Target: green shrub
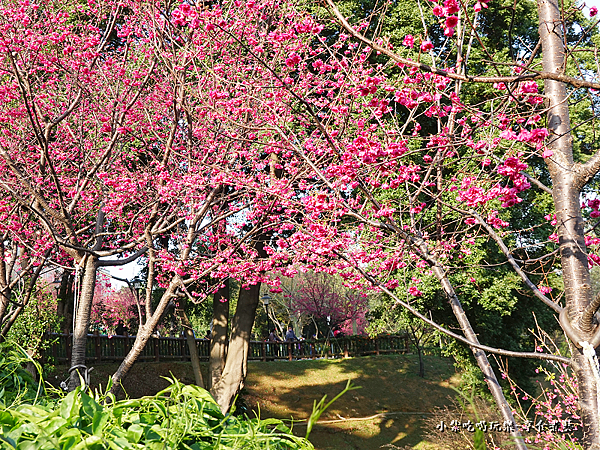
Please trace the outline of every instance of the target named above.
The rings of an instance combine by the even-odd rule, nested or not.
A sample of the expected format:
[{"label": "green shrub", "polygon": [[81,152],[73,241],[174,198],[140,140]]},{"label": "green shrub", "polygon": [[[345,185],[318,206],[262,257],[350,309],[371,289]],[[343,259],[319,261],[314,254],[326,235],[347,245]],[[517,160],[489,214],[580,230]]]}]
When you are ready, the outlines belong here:
[{"label": "green shrub", "polygon": [[[24,369],[25,364],[29,363],[33,363],[33,361],[22,348],[12,343],[2,343],[0,346],[0,408],[13,406],[22,402],[26,402],[35,403],[40,396],[44,394],[43,389],[33,378],[31,374]],[[34,364],[39,370],[39,366]]]},{"label": "green shrub", "polygon": [[117,401],[112,397],[107,398],[97,393],[93,397],[79,388],[57,401],[34,404],[24,403],[12,408],[0,408],[0,448],[11,449],[127,449],[217,449],[221,450],[236,449],[310,450],[314,448],[307,440],[293,436],[290,429],[280,420],[239,418],[231,415],[224,416],[208,392],[196,386],[184,385],[171,379],[172,385],[154,396]]}]

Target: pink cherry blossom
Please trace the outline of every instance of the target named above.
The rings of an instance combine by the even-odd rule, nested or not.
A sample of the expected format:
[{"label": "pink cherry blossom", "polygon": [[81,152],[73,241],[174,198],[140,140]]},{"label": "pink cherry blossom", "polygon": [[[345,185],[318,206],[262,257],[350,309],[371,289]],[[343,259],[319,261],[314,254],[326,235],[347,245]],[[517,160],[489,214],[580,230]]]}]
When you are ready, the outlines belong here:
[{"label": "pink cherry blossom", "polygon": [[413,296],[418,297],[422,296],[422,292],[415,286],[410,286],[408,290],[409,294]]},{"label": "pink cherry blossom", "polygon": [[428,52],[433,49],[433,44],[428,40],[426,40],[422,42],[420,47],[421,51],[426,52]]},{"label": "pink cherry blossom", "polygon": [[410,35],[406,35],[403,40],[403,45],[409,48],[413,48],[414,44],[414,38],[413,36],[409,34]]}]

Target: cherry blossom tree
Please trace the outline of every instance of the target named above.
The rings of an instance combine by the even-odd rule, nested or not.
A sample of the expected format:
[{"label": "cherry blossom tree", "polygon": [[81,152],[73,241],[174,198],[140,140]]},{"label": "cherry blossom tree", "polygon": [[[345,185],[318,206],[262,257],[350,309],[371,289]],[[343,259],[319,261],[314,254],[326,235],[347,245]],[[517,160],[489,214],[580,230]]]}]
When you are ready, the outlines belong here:
[{"label": "cherry blossom tree", "polygon": [[129,287],[122,287],[116,291],[111,285],[111,278],[109,275],[100,273],[96,283],[90,319],[91,325],[102,330],[108,334],[114,334],[115,330],[119,323],[126,324],[130,324],[132,320],[137,319],[139,324],[143,326],[143,318],[140,306],[134,294]]},{"label": "cherry blossom tree", "polygon": [[153,161],[136,155],[135,135],[142,131],[149,119],[140,115],[139,106],[148,101],[154,64],[151,55],[144,54],[142,49],[122,41],[122,31],[116,28],[117,19],[123,14],[121,6],[107,2],[93,5],[7,2],[2,5],[1,67],[5,78],[0,116],[4,125],[0,146],[2,158],[2,190],[38,224],[37,253],[31,256],[39,257],[56,245],[58,251],[57,258],[68,259],[78,289],[70,389],[79,383],[79,369],[85,368],[85,345],[97,271],[99,267],[124,264],[137,258],[146,251],[144,243],[146,229],[159,231],[170,220],[165,213],[149,225],[143,212],[155,201],[156,193],[146,180],[152,176],[148,170]]},{"label": "cherry blossom tree", "polygon": [[[484,18],[487,1],[469,5],[448,0],[421,8],[422,14],[435,14],[452,50],[435,52],[424,28],[419,38],[405,37],[404,48],[393,49],[386,39],[368,37],[369,23],[350,25],[330,0],[329,9],[346,32],[332,47],[340,51],[323,62],[307,51],[299,57],[298,72],[313,74],[313,70],[331,73],[329,84],[319,86],[322,97],[302,100],[308,123],[312,125],[310,138],[304,138],[303,131],[288,129],[294,146],[295,167],[311,168],[314,179],[302,200],[304,214],[286,245],[298,253],[304,248],[304,258],[322,269],[333,263],[349,284],[360,286],[365,279],[433,327],[470,345],[505,421],[515,421],[484,352],[558,361],[571,366],[578,379],[585,448],[600,448],[598,417],[598,367],[592,354],[599,341],[595,314],[600,301],[592,296],[589,269],[599,259],[593,252],[599,241],[593,234],[594,222],[585,225],[584,216],[594,219],[597,203],[586,200],[585,187],[597,175],[600,160],[594,151],[574,152],[577,135],[571,131],[585,124],[570,125],[569,95],[582,99],[578,107],[586,106],[594,118],[596,104],[588,88],[597,89],[595,65],[571,50],[586,40],[586,32],[567,49],[564,36],[571,32],[556,1],[538,1],[539,46],[520,49],[519,59],[506,64],[490,55],[485,66],[468,65],[471,50],[486,51],[476,23]],[[532,294],[559,316],[560,323],[572,346],[572,358],[535,352],[512,352],[480,344],[460,303],[461,287],[453,286],[451,274],[475,269],[468,263],[473,247],[483,240],[493,243]],[[422,279],[436,280],[451,306],[463,336],[445,329],[411,306],[411,298],[420,297]],[[540,191],[539,202],[547,205],[548,220],[528,229],[511,229],[510,208],[533,208],[522,203],[527,190],[534,188]],[[551,263],[561,272],[565,292],[551,296],[551,288],[531,282],[535,268]],[[474,105],[461,100],[465,84],[486,83],[495,88]],[[421,272],[404,287],[397,275],[409,266]],[[536,234],[539,229],[548,230],[544,241]],[[351,52],[358,45],[366,45],[363,52]],[[577,10],[570,10],[582,22],[587,23]],[[448,57],[441,68],[437,55]],[[340,85],[349,91],[344,97]]]},{"label": "cherry blossom tree", "polygon": [[[595,119],[596,64],[584,55],[592,46],[591,25],[578,9],[560,8],[555,0],[538,0],[539,46],[518,45],[512,61],[494,59],[477,24],[484,20],[490,2],[462,3],[452,0],[416,5],[421,17],[435,20],[435,29],[416,30],[394,47],[366,20],[351,25],[330,0],[327,11],[336,18],[326,31],[313,15],[288,3],[263,0],[205,5],[187,3],[42,5],[6,2],[2,5],[0,61],[5,80],[0,111],[1,190],[37,221],[39,257],[55,245],[83,273],[73,367],[81,366],[97,268],[147,257],[146,321],[130,353],[113,378],[118,382],[127,372],[170,302],[184,296],[196,302],[224,287],[224,279],[238,279],[242,285],[225,364],[211,391],[225,411],[245,378],[248,340],[262,283],[277,287],[280,282],[272,273],[293,277],[299,268],[340,275],[351,288],[381,290],[432,327],[470,346],[505,421],[515,421],[486,354],[546,359],[570,365],[577,377],[585,448],[600,448],[597,367],[590,353],[600,342],[595,315],[600,299],[592,297],[589,266],[598,262],[594,221],[600,205],[586,190],[600,169],[600,158],[593,148],[577,145],[577,130]],[[572,357],[536,352],[514,352],[481,344],[461,304],[464,288],[454,275],[471,271],[473,248],[483,241],[493,244],[533,295],[557,315],[571,345]],[[432,282],[444,293],[463,334],[447,330],[411,305]],[[531,212],[536,207],[544,208],[547,220],[522,229],[514,228],[513,211]],[[536,267],[560,270],[564,291],[534,282]],[[151,295],[157,284],[165,290],[158,306],[151,312]],[[570,125],[574,97],[582,124]],[[572,17],[581,24],[578,38],[573,41]],[[481,96],[467,92],[470,86],[486,86]],[[400,276],[407,267],[419,275],[405,280]],[[517,447],[525,447],[516,431]]]},{"label": "cherry blossom tree", "polygon": [[[540,45],[530,49],[522,47],[519,58],[508,65],[503,60],[474,66],[481,73],[472,76],[468,58],[473,48],[485,53],[483,37],[478,34],[477,21],[484,18],[487,2],[465,5],[449,0],[422,13],[440,17],[439,27],[452,50],[436,52],[425,28],[420,37],[405,37],[403,49],[393,50],[385,39],[367,37],[369,23],[349,24],[331,1],[328,6],[346,32],[313,38],[322,31],[309,17],[286,9],[286,31],[259,32],[261,21],[276,20],[260,3],[244,4],[243,34],[236,27],[243,20],[218,8],[203,13],[184,5],[173,12],[176,25],[187,31],[186,44],[198,29],[211,32],[204,45],[217,40],[244,49],[213,60],[212,73],[209,95],[213,112],[227,104],[227,113],[220,117],[221,122],[253,134],[220,134],[225,141],[251,140],[250,150],[272,137],[269,161],[272,177],[259,186],[247,178],[241,182],[260,192],[265,186],[277,196],[277,226],[265,250],[282,261],[295,259],[308,268],[339,274],[353,287],[371,285],[387,293],[401,305],[436,328],[470,346],[505,420],[515,421],[485,352],[508,356],[544,359],[570,364],[578,377],[586,447],[598,447],[596,367],[588,350],[596,345],[594,314],[597,308],[589,290],[589,265],[597,258],[584,249],[598,243],[592,235],[586,241],[581,210],[581,190],[597,174],[597,157],[584,157],[575,165],[565,86],[584,97],[578,90],[600,87],[574,70],[586,66],[583,75],[589,76],[588,62],[571,51],[566,61],[562,27],[548,24],[561,23],[560,8],[551,1],[539,1]],[[515,352],[482,345],[473,331],[451,279],[452,271],[469,271],[471,250],[482,239],[494,243],[534,296],[559,315],[561,324],[573,344],[573,358],[536,352]],[[463,335],[447,330],[412,308],[410,299],[423,295],[419,283],[426,277],[435,280],[446,295]],[[521,204],[531,186],[547,197],[549,219],[534,228],[548,230],[546,243],[530,230],[510,230],[509,211]],[[532,282],[529,274],[539,261],[550,261],[559,252],[566,297],[549,295],[549,288]],[[486,84],[495,89],[473,105],[462,101],[463,87],[473,83]],[[409,266],[422,274],[409,282],[404,295],[396,273]],[[217,11],[219,19],[215,25],[205,15]],[[244,157],[261,156],[246,149]],[[252,10],[262,10],[255,23]],[[256,167],[269,167],[263,158]],[[595,102],[586,102],[593,114]],[[437,56],[446,58],[442,69]],[[241,88],[252,86],[251,94]]]},{"label": "cherry blossom tree", "polygon": [[286,297],[290,309],[299,315],[310,317],[313,321],[317,320],[327,328],[319,330],[327,336],[335,329],[349,335],[363,332],[366,325],[365,317],[368,300],[366,296],[354,290],[346,288],[331,275],[324,273],[308,273],[301,275],[297,274],[293,289]]}]

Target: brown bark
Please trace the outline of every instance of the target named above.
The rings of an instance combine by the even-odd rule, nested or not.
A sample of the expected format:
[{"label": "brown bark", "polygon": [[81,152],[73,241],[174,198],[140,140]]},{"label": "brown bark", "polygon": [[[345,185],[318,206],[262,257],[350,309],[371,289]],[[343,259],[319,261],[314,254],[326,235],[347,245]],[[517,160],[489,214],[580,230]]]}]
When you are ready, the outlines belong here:
[{"label": "brown bark", "polygon": [[[546,78],[543,89],[547,99],[547,127],[550,133],[548,147],[554,153],[547,161],[553,184],[553,195],[557,219],[559,244],[566,305],[569,317],[563,317],[562,322],[568,321],[569,337],[574,341],[572,345],[574,368],[578,381],[579,404],[583,427],[583,446],[588,449],[600,449],[600,433],[599,406],[597,400],[597,386],[592,368],[580,349],[579,340],[590,342],[596,325],[593,322],[593,315],[583,313],[593,300],[584,234],[584,228],[580,205],[580,193],[581,185],[574,161],[567,92],[565,83]],[[537,0],[540,24],[539,29],[543,52],[543,71],[562,75],[566,67],[563,26],[560,7],[557,0]]]},{"label": "brown bark", "polygon": [[260,284],[248,287],[247,290],[241,288],[236,310],[232,323],[232,327],[226,362],[221,376],[217,383],[211,387],[210,392],[217,402],[223,412],[227,412],[230,408],[236,394],[240,391],[244,384],[244,380],[247,373],[247,363],[250,335],[254,322],[256,309],[259,303],[260,289]]},{"label": "brown bark", "polygon": [[121,380],[125,378],[131,368],[144,348],[158,324],[171,300],[176,297],[175,291],[180,282],[179,280],[173,280],[163,295],[153,315],[146,318],[145,324],[139,328],[136,338],[131,349],[122,362],[117,370],[112,376],[112,386],[110,392],[116,396],[121,392]]},{"label": "brown bark", "polygon": [[[6,263],[3,257],[0,261],[0,323],[4,322],[4,317],[7,311],[11,294],[11,291],[9,287],[9,280],[7,276]],[[3,241],[0,241],[0,255],[5,255],[5,246]]]},{"label": "brown bark", "polygon": [[204,384],[200,364],[197,345],[192,326],[185,312],[185,300],[180,298],[179,303],[179,307],[177,308],[177,312],[182,324],[190,354],[190,358],[194,374],[195,382],[197,386],[204,388]]},{"label": "brown bark", "polygon": [[[27,292],[20,305],[13,309],[8,317],[5,317],[2,323],[2,329],[0,333],[0,342],[2,342],[5,338],[18,317],[28,304],[31,298],[36,292],[36,284],[45,265],[43,263],[38,265],[35,271],[29,279],[29,285]],[[49,252],[45,255],[48,256]],[[6,286],[10,289],[10,287]]]},{"label": "brown bark", "polygon": [[77,306],[74,332],[73,337],[70,376],[68,384],[68,390],[71,391],[80,385],[80,376],[85,377],[85,363],[87,336],[95,287],[98,264],[97,258],[92,255],[87,255],[84,260],[80,294],[77,300]]},{"label": "brown bark", "polygon": [[224,368],[227,355],[227,336],[229,320],[230,296],[230,291],[229,280],[224,280],[224,286],[214,295],[213,304],[213,315],[209,364],[209,375],[207,380],[209,389],[219,381]]}]

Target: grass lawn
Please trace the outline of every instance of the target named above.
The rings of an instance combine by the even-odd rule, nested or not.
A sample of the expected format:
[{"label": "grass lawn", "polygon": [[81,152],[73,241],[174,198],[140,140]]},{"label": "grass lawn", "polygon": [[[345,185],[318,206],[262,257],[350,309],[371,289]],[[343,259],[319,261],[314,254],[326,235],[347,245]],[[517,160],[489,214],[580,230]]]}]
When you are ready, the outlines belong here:
[{"label": "grass lawn", "polygon": [[[250,362],[246,386],[242,393],[243,401],[253,410],[264,418],[271,417],[305,420],[312,410],[313,402],[325,395],[330,399],[344,388],[348,379],[361,388],[347,393],[322,415],[319,424],[313,428],[311,439],[317,450],[376,449],[392,444],[389,448],[409,447],[423,450],[436,448],[426,441],[423,421],[434,407],[446,405],[455,394],[450,387],[459,385],[460,376],[455,374],[452,362],[448,359],[431,356],[425,356],[426,370],[424,379],[417,377],[418,363],[417,355],[391,355],[332,360]],[[173,375],[184,383],[194,383],[190,362],[137,363],[123,384],[129,396],[134,397],[153,394],[169,384],[160,377]],[[98,364],[91,373],[92,385],[105,384],[108,378],[117,368],[118,364]],[[65,367],[58,367],[47,379],[55,385],[67,378]],[[305,424],[299,422],[294,425],[295,434],[305,435]],[[379,413],[389,413],[367,420],[343,420],[368,417]]]},{"label": "grass lawn", "polygon": [[[426,375],[424,379],[417,377],[418,359],[414,354],[333,360],[298,361],[291,362],[281,361],[266,363],[251,363],[244,396],[250,407],[257,412],[259,406],[262,417],[305,419],[310,415],[314,401],[325,395],[330,399],[344,388],[348,379],[361,388],[346,394],[335,403],[321,417],[320,422],[335,421],[318,425],[312,431],[311,440],[319,450],[348,449],[377,449],[386,444],[392,444],[398,447],[410,446],[419,449],[432,448],[423,437],[423,421],[435,406],[442,406],[449,403],[449,397],[455,394],[450,387],[459,385],[460,377],[455,374],[451,360],[431,356],[426,358]],[[344,421],[343,419],[368,417],[380,413],[396,413],[367,420],[356,420]],[[304,435],[305,426],[299,423],[294,427],[297,434]]]}]

